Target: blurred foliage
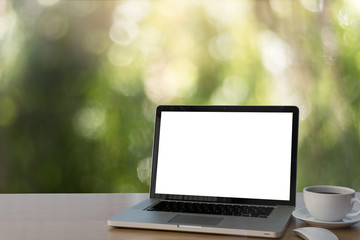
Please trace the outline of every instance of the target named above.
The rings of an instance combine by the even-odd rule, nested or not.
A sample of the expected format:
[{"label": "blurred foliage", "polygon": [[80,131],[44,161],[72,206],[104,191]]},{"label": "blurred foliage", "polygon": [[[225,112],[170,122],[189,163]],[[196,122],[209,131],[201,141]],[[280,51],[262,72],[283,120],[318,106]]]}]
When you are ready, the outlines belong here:
[{"label": "blurred foliage", "polygon": [[155,107],[159,104],[181,104],[298,105],[301,112],[298,170],[298,192],[306,185],[323,184],[345,185],[360,190],[360,137],[360,1],[300,0],[295,1],[179,0],[70,1],[56,0],[0,0],[0,192],[148,192]]}]

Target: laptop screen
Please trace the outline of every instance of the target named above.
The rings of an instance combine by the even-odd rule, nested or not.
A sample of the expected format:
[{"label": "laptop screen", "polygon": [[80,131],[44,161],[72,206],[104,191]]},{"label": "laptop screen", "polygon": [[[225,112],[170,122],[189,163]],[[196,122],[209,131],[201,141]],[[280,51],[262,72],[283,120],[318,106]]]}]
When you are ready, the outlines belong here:
[{"label": "laptop screen", "polygon": [[290,111],[277,111],[269,106],[270,111],[264,111],[257,107],[253,108],[219,107],[212,110],[210,106],[208,110],[196,107],[186,110],[175,111],[163,109],[159,114],[157,145],[156,174],[154,193],[160,195],[194,196],[207,197],[289,201],[291,185],[293,136],[294,112]]}]

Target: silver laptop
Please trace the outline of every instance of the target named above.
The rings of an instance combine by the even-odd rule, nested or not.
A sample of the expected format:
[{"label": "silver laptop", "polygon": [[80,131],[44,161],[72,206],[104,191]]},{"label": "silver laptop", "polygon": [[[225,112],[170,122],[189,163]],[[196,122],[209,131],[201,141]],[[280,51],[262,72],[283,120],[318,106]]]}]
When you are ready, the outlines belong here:
[{"label": "silver laptop", "polygon": [[294,106],[159,106],[156,111],[151,185],[150,190],[150,198],[108,219],[108,225],[117,227],[196,232],[277,238],[281,237],[289,221],[295,206],[299,109]]}]

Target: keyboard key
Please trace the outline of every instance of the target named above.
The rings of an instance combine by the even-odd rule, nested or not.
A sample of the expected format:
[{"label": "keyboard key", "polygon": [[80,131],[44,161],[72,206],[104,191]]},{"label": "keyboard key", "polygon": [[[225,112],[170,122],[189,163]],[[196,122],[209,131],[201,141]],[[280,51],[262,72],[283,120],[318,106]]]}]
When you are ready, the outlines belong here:
[{"label": "keyboard key", "polygon": [[181,202],[173,201],[161,201],[155,205],[148,208],[144,210],[151,211],[176,212],[188,213],[207,214],[220,215],[233,216],[252,217],[267,218],[270,214],[274,208],[274,207],[253,206],[232,204],[224,204],[202,203]]}]

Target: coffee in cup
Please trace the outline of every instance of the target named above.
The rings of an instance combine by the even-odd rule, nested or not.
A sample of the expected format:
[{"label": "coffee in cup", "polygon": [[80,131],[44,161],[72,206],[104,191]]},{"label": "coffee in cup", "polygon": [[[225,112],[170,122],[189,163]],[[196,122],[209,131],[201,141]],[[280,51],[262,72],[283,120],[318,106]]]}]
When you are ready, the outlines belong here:
[{"label": "coffee in cup", "polygon": [[332,222],[339,221],[346,217],[356,216],[360,214],[360,211],[354,213],[350,213],[353,207],[354,202],[360,203],[360,200],[355,198],[355,190],[346,187],[336,186],[320,185],[322,186],[312,186],[304,188],[303,192],[305,205],[309,213],[316,219],[322,221]]}]

